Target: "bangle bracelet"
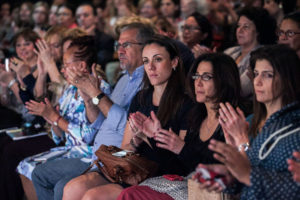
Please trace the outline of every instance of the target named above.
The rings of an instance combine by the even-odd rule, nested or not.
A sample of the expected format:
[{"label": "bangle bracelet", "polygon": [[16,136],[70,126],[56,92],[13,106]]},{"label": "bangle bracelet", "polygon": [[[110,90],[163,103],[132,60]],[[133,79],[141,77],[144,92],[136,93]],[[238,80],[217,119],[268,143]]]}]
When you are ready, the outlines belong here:
[{"label": "bangle bracelet", "polygon": [[56,121],[53,122],[53,124],[54,126],[58,126],[59,120],[63,117],[59,115]]},{"label": "bangle bracelet", "polygon": [[15,79],[13,79],[9,82],[8,87],[9,89],[13,86],[14,82],[15,84],[17,80]]},{"label": "bangle bracelet", "polygon": [[24,87],[21,85],[20,84],[20,88],[22,91],[26,91],[26,87]]},{"label": "bangle bracelet", "polygon": [[239,152],[244,151],[244,152],[248,151],[249,147],[250,146],[248,142],[247,143],[241,144],[239,145],[238,150]]}]

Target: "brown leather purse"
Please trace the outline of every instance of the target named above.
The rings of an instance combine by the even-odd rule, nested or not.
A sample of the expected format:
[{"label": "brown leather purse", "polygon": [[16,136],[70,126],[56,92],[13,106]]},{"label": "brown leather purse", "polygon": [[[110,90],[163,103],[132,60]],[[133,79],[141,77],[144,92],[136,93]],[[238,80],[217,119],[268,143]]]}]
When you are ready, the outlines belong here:
[{"label": "brown leather purse", "polygon": [[[95,153],[98,159],[95,163],[103,174],[105,175],[107,179],[114,183],[125,183],[131,185],[136,185],[138,184],[147,178],[152,177],[156,172],[158,168],[158,164],[145,158],[134,152],[126,152],[126,155],[122,156],[116,156],[116,152],[124,151],[116,146],[111,146],[101,145],[99,149]],[[100,167],[99,161],[104,165]]]}]

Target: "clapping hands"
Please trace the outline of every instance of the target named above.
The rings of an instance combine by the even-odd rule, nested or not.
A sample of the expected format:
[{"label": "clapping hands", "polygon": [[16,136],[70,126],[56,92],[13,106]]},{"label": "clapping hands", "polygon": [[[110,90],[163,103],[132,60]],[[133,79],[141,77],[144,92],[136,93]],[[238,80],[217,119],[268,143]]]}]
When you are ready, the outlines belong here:
[{"label": "clapping hands", "polygon": [[235,109],[228,103],[220,103],[219,115],[219,122],[222,127],[225,137],[227,143],[233,145],[237,147],[241,144],[249,142],[248,134],[249,124],[246,120],[245,116],[240,108]]},{"label": "clapping hands", "polygon": [[77,69],[74,67],[68,67],[66,70],[66,72],[68,76],[67,78],[68,82],[78,88],[81,92],[90,97],[94,97],[96,95],[100,93],[99,88],[100,83],[102,79],[100,76],[98,78],[96,71],[96,66],[95,62],[92,66],[92,74],[85,70],[81,71]]},{"label": "clapping hands", "polygon": [[140,132],[144,133],[147,137],[151,138],[154,137],[155,133],[159,130],[161,129],[161,125],[153,110],[152,112],[151,110],[150,117],[148,117],[143,114],[139,112],[133,113],[130,116],[129,121],[131,128],[133,131],[136,134]]},{"label": "clapping hands", "polygon": [[227,144],[212,139],[210,142],[209,149],[215,152],[214,157],[216,159],[223,163],[234,177],[241,182],[249,186],[250,184],[250,176],[251,166],[247,156],[246,155],[239,152],[237,148],[229,144]]},{"label": "clapping hands", "polygon": [[43,117],[45,120],[51,124],[52,124],[53,121],[55,121],[58,115],[58,109],[53,108],[50,102],[47,98],[45,98],[45,102],[37,102],[33,100],[31,100],[25,103],[25,107],[29,110],[29,113],[35,115]]},{"label": "clapping hands", "polygon": [[156,145],[161,148],[166,149],[175,153],[175,154],[179,154],[184,146],[185,144],[184,140],[181,139],[178,135],[173,132],[171,128],[168,129],[170,130],[159,129],[155,134],[154,138],[157,142]]}]

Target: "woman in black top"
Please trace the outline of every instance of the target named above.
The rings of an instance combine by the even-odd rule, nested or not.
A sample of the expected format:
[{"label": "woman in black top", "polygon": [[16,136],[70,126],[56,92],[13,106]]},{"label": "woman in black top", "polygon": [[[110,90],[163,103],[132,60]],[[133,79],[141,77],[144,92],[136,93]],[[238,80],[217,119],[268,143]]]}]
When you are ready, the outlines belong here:
[{"label": "woman in black top", "polygon": [[[194,170],[196,166],[199,162],[210,163],[214,163],[218,162],[213,157],[213,153],[208,149],[209,141],[212,139],[224,141],[224,135],[221,127],[218,121],[218,115],[219,103],[224,102],[230,102],[235,105],[239,105],[241,100],[240,95],[240,82],[238,70],[233,59],[225,54],[206,54],[199,57],[193,65],[189,74],[189,92],[196,103],[188,118],[188,127],[187,134],[184,140],[181,139],[170,130],[159,129],[154,135],[157,146],[166,149],[175,153],[177,157],[168,163],[170,167],[174,168],[181,167],[182,174],[186,174]],[[166,194],[157,193],[165,190],[157,191],[160,189],[153,189],[143,186],[133,186],[123,191],[118,199],[145,199],[150,196],[154,199],[166,199]]]},{"label": "woman in black top", "polygon": [[[153,136],[156,131],[161,128],[168,129],[172,129],[172,132],[180,138],[184,139],[187,127],[186,120],[187,114],[192,105],[192,102],[185,93],[184,88],[184,75],[183,68],[176,44],[169,38],[161,36],[157,36],[146,42],[143,51],[143,60],[145,72],[141,90],[133,100],[129,112],[129,116],[128,125],[124,133],[122,147],[126,149],[134,150],[159,164],[159,170],[157,175],[168,173],[172,170],[176,173],[182,174],[181,168],[169,168],[169,162],[176,157],[175,153],[157,146],[156,142]],[[142,130],[141,123],[148,124],[148,130]]]}]

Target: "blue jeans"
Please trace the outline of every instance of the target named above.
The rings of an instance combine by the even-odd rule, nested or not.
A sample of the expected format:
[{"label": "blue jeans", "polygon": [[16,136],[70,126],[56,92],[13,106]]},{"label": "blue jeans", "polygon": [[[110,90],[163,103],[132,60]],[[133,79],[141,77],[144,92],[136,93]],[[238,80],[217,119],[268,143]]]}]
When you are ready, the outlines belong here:
[{"label": "blue jeans", "polygon": [[80,158],[72,158],[70,159],[66,159],[49,161],[43,164],[38,165],[33,171],[32,175],[32,179],[38,198],[42,200],[62,200],[64,186],[72,179],[80,175],[89,167],[89,163],[85,163],[80,160]]}]

